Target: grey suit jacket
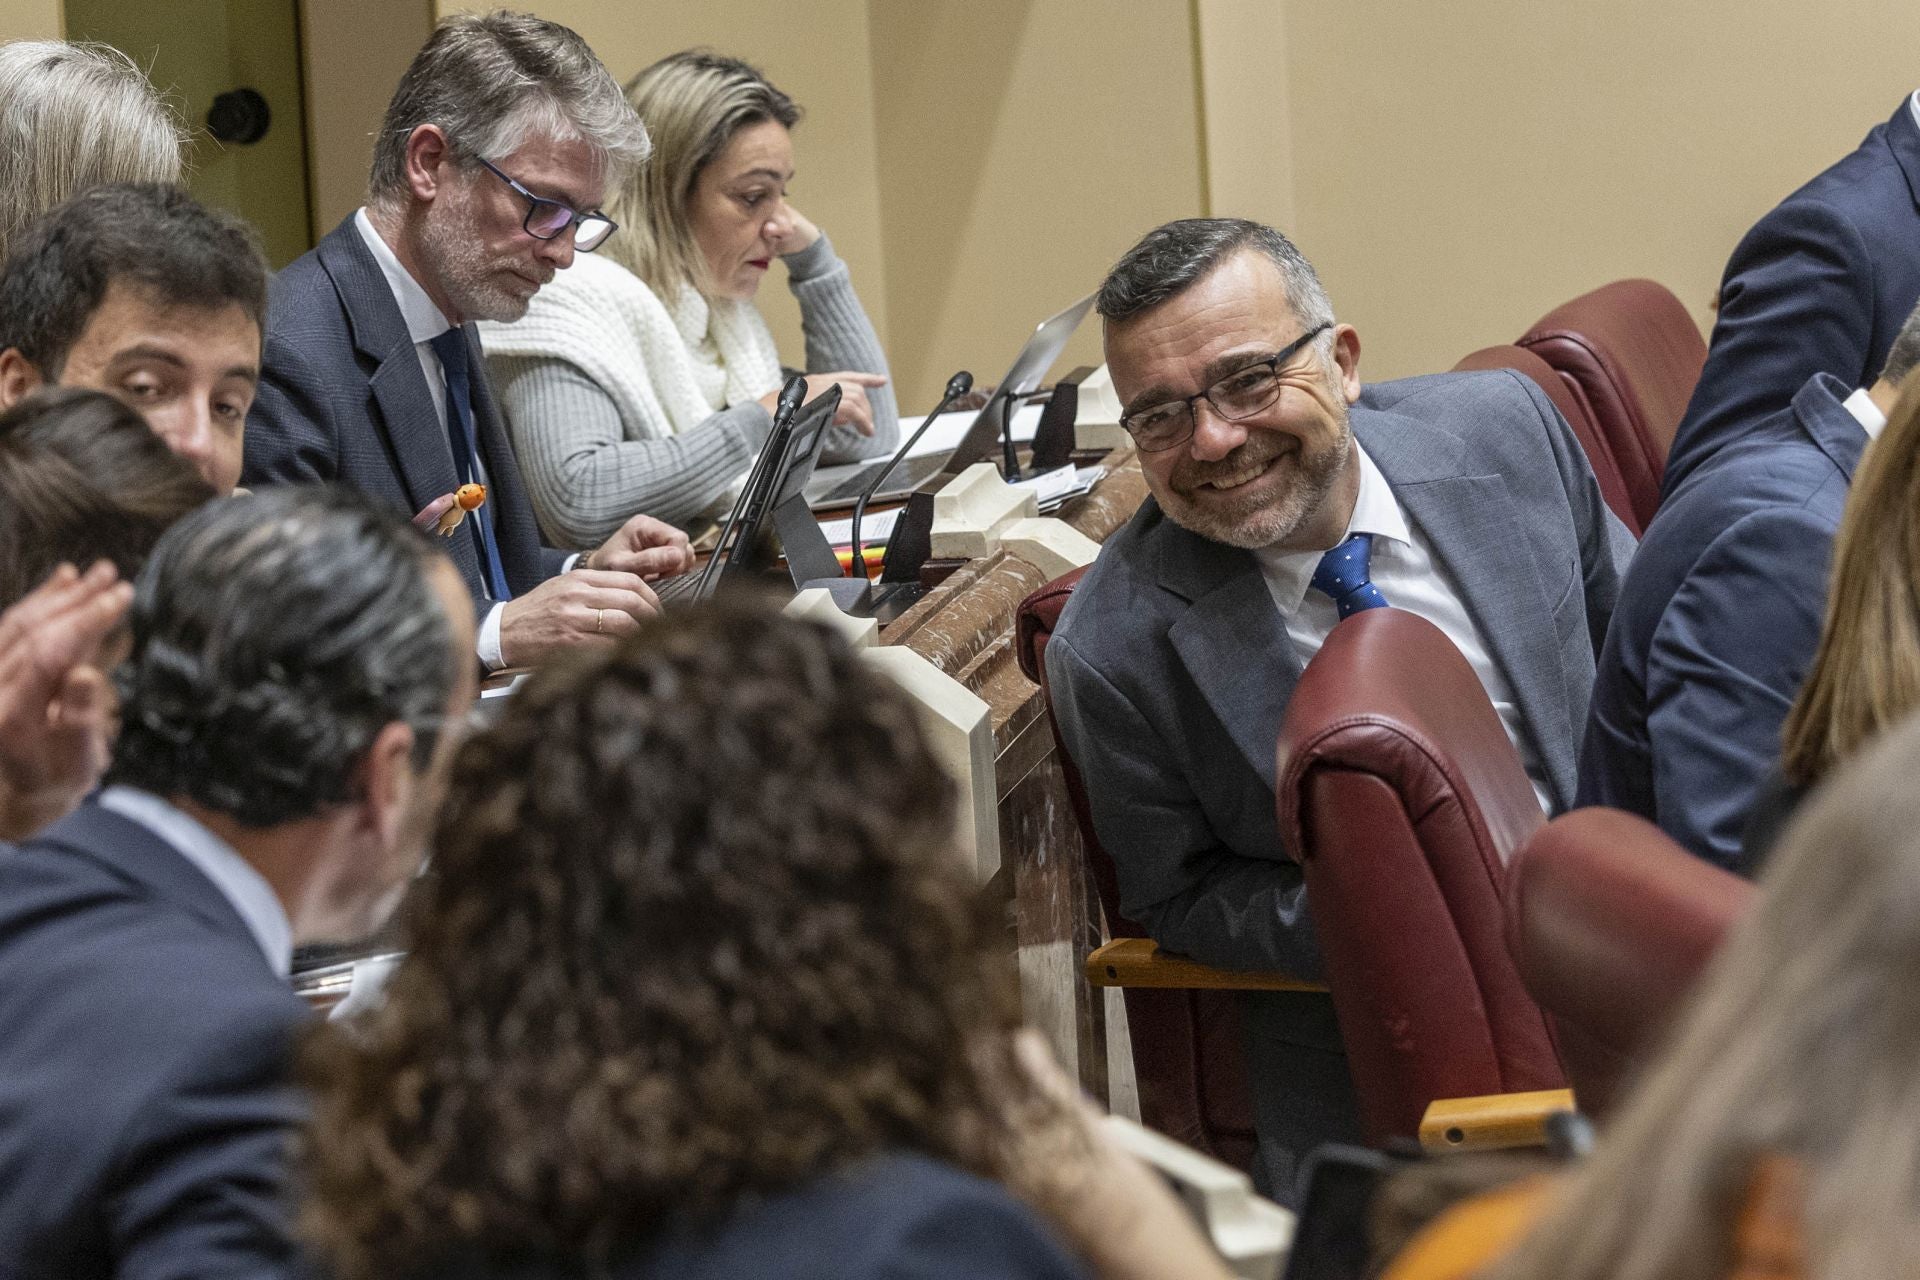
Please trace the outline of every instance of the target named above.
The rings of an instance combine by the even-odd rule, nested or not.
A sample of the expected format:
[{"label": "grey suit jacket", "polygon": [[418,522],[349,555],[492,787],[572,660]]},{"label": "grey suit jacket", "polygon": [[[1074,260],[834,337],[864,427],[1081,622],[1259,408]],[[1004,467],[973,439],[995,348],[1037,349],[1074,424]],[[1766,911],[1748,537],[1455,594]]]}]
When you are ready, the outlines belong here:
[{"label": "grey suit jacket", "polygon": [[[1118,864],[1123,910],[1165,946],[1218,966],[1318,976],[1321,964],[1307,914],[1301,871],[1279,835],[1275,812],[1275,751],[1282,718],[1302,667],[1252,553],[1207,540],[1172,523],[1152,500],[1111,540],[1074,593],[1046,653],[1053,703],[1069,751],[1085,777],[1099,838]],[[1515,695],[1526,729],[1548,770],[1556,811],[1573,801],[1577,739],[1632,537],[1606,508],[1584,455],[1563,419],[1535,384],[1512,371],[1436,375],[1368,386],[1351,412],[1353,431],[1451,576]]]},{"label": "grey suit jacket", "polygon": [[[261,382],[248,422],[242,483],[255,488],[274,483],[337,482],[353,487],[407,517],[459,485],[451,447],[397,301],[350,216],[315,247],[278,274],[271,285]],[[508,586],[517,596],[561,570],[565,553],[542,546],[530,501],[488,380],[476,329],[469,323],[464,330],[468,349],[475,434],[490,485],[487,501]],[[482,612],[482,568],[471,536],[448,538],[445,546]]]}]

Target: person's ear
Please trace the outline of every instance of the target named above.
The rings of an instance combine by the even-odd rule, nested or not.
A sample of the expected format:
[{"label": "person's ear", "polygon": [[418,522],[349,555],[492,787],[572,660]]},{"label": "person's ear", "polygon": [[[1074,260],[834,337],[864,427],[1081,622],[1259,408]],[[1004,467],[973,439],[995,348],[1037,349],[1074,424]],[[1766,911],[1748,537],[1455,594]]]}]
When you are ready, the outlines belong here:
[{"label": "person's ear", "polygon": [[47,383],[38,368],[16,348],[9,347],[0,352],[0,411],[10,408],[30,393]]},{"label": "person's ear", "polygon": [[1342,323],[1336,326],[1334,332],[1334,358],[1339,371],[1342,394],[1348,404],[1356,403],[1360,395],[1362,384],[1357,372],[1361,346],[1357,331],[1352,325]]},{"label": "person's ear", "polygon": [[448,140],[443,130],[435,124],[423,124],[415,127],[408,138],[405,151],[405,179],[407,188],[414,199],[430,203],[442,190],[452,172],[454,157]]},{"label": "person's ear", "polygon": [[395,720],[383,726],[363,757],[359,767],[360,823],[364,833],[375,841],[380,849],[392,849],[399,840],[418,780],[413,761],[415,738],[412,727]]}]

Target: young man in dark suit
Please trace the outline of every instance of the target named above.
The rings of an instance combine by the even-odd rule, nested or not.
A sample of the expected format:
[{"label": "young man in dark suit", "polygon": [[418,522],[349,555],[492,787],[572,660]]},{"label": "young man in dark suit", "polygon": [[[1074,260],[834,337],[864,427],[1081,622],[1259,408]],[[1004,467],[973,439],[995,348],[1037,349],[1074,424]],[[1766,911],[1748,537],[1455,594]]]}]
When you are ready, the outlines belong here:
[{"label": "young man in dark suit", "polygon": [[615,229],[597,210],[606,191],[648,153],[646,131],[605,69],[574,31],[527,15],[499,12],[447,18],[416,57],[397,88],[376,140],[367,204],[276,277],[271,290],[260,391],[250,417],[243,478],[251,486],[319,480],[350,484],[397,512],[423,513],[465,483],[485,484],[486,500],[448,544],[477,608],[479,657],[490,668],[530,665],[569,645],[610,643],[658,606],[646,580],[682,571],[693,563],[684,533],[638,514],[599,547],[577,556],[544,546],[487,376],[474,320],[516,320],[540,286]]},{"label": "young man in dark suit", "polygon": [[[1400,606],[1435,622],[1469,660],[1502,718],[1544,806],[1557,812],[1573,800],[1576,737],[1631,538],[1605,507],[1588,464],[1566,424],[1536,385],[1509,371],[1415,378],[1361,388],[1356,330],[1339,322],[1310,263],[1277,231],[1237,219],[1192,219],[1158,228],[1120,260],[1099,293],[1107,359],[1152,497],[1110,541],[1074,593],[1046,655],[1060,730],[1085,779],[1097,832],[1117,863],[1124,909],[1165,947],[1221,967],[1319,976],[1301,869],[1282,841],[1275,818],[1275,741],[1302,668],[1340,619],[1360,608]],[[1264,1180],[1272,1195],[1290,1197],[1296,1160],[1321,1141],[1355,1138],[1352,1097],[1329,1000],[1317,995],[1267,995],[1245,1001]]]},{"label": "young man in dark suit", "polygon": [[1787,406],[1815,373],[1827,373],[1849,389],[1867,386],[1877,377],[1904,322],[1920,293],[1920,99],[1918,91],[1902,101],[1888,121],[1872,129],[1857,149],[1799,189],[1755,224],[1733,252],[1720,285],[1718,312],[1706,365],[1669,451],[1663,486],[1664,499],[1707,457]]},{"label": "young man in dark suit", "polygon": [[1815,373],[1784,407],[1702,460],[1663,502],[1624,581],[1603,652],[1581,754],[1578,802],[1621,808],[1644,816],[1698,856],[1751,875],[1743,834],[1782,751],[1782,728],[1819,645],[1827,601],[1830,560],[1856,467],[1867,445],[1883,428],[1904,380],[1920,362],[1920,308],[1903,325],[1876,382],[1855,388],[1825,372]]},{"label": "young man in dark suit", "polygon": [[272,1276],[290,1271],[283,1148],[303,1109],[285,1076],[293,1039],[308,1013],[286,980],[295,943],[365,936],[416,869],[454,733],[474,695],[472,611],[454,569],[426,538],[344,490],[291,488],[209,504],[170,529],[139,579],[131,612],[132,654],[122,671],[122,728],[104,791],[0,859],[0,1249],[0,1274],[45,1277]]}]

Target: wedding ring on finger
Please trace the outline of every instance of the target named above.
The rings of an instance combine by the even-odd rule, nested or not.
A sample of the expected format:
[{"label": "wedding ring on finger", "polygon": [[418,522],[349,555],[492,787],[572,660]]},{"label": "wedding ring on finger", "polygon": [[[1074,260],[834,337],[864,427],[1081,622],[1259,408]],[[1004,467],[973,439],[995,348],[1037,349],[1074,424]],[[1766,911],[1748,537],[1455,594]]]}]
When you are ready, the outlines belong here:
[{"label": "wedding ring on finger", "polygon": [[596,617],[595,634],[603,633],[605,609],[599,607],[596,611]]}]

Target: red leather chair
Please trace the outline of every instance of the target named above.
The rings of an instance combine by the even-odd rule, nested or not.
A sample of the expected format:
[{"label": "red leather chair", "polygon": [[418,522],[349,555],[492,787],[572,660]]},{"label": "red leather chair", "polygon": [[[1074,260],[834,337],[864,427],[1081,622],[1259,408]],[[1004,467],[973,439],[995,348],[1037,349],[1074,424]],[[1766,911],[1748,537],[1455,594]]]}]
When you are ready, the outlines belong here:
[{"label": "red leather chair", "polygon": [[1357,614],[1337,625],[1296,686],[1278,739],[1277,800],[1280,832],[1301,857],[1326,971],[1368,1141],[1416,1136],[1425,1107],[1435,1099],[1563,1088],[1565,1081],[1545,1018],[1522,985],[1504,939],[1504,884],[1507,856],[1546,821],[1504,728],[1470,665],[1438,628],[1406,610],[1378,609]]},{"label": "red leather chair", "polygon": [[1638,534],[1656,511],[1667,453],[1705,362],[1706,344],[1684,305],[1668,290],[1652,280],[1632,279],[1610,283],[1553,309],[1516,342],[1553,368],[1575,397],[1582,402],[1617,467],[1636,518],[1626,523]]},{"label": "red leather chair", "polygon": [[[1231,990],[1128,987],[1124,997],[1142,1120],[1147,1125],[1242,1170],[1252,1169],[1255,1141],[1237,995]],[[1117,870],[1096,836],[1083,783],[1055,728],[1054,733],[1072,807],[1110,938],[1144,938],[1145,931],[1120,913]],[[1045,690],[1044,652],[1054,627],[1084,569],[1075,570],[1030,594],[1016,612],[1016,653],[1023,673]]]},{"label": "red leather chair", "polygon": [[1750,882],[1694,856],[1639,816],[1607,808],[1586,808],[1556,818],[1521,846],[1508,872],[1508,943],[1527,989],[1552,1018],[1561,1054],[1583,1112],[1604,1114],[1647,1049],[1655,1044],[1728,929],[1750,906],[1758,890]]},{"label": "red leather chair", "polygon": [[1488,347],[1469,354],[1454,366],[1456,371],[1514,369],[1538,384],[1568,421],[1590,464],[1607,505],[1636,534],[1641,528],[1624,477],[1610,447],[1584,402],[1551,366],[1529,350],[1513,345]]}]

